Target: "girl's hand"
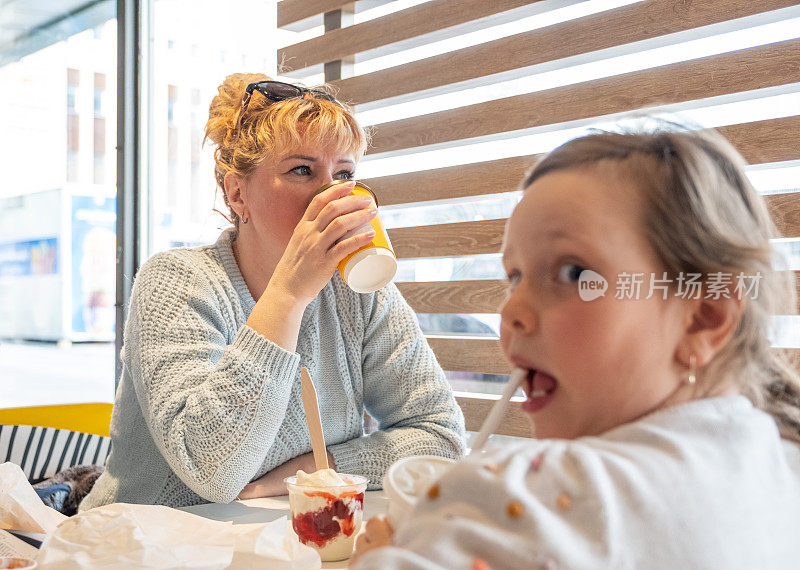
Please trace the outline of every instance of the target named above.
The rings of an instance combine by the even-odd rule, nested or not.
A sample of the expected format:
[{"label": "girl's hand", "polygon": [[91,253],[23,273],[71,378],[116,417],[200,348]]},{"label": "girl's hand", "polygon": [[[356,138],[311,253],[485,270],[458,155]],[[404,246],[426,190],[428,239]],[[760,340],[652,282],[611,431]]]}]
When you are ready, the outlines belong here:
[{"label": "girl's hand", "polygon": [[368,223],[378,213],[372,198],[359,196],[349,196],[355,184],[351,181],[334,186],[315,196],[297,226],[266,288],[288,296],[307,306],[331,278],[339,263],[343,258],[370,242],[374,235],[372,230],[342,239],[347,233]]},{"label": "girl's hand", "polygon": [[[288,493],[284,479],[294,475],[301,469],[309,473],[316,471],[316,466],[312,453],[307,453],[290,460],[268,472],[259,478],[251,482],[244,487],[236,499],[243,500],[257,498],[287,495]],[[328,452],[328,462],[330,467],[335,469],[335,463],[332,455]]]},{"label": "girl's hand", "polygon": [[384,515],[378,515],[369,519],[365,525],[365,531],[358,536],[355,551],[350,560],[351,564],[368,551],[387,546],[390,546],[393,542],[394,529],[393,529]]}]

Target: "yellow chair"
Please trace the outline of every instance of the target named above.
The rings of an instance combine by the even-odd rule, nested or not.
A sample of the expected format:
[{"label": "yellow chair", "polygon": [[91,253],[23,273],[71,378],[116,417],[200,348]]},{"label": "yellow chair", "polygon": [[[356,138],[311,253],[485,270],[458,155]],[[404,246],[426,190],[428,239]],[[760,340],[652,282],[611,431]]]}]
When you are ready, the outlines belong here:
[{"label": "yellow chair", "polygon": [[114,405],[107,403],[84,403],[78,404],[51,405],[0,409],[0,425],[25,425],[63,429],[108,437],[111,412]]}]

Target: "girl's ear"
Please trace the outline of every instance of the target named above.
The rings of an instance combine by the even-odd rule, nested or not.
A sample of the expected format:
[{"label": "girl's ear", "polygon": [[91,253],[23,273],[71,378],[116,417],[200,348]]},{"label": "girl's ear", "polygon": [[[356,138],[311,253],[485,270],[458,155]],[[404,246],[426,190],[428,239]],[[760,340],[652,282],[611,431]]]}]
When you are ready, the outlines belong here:
[{"label": "girl's ear", "polygon": [[695,356],[697,366],[701,367],[707,365],[732,337],[740,321],[744,304],[744,299],[732,294],[731,298],[707,299],[701,299],[693,300],[687,315],[687,324],[684,337],[678,347],[676,356],[681,363],[688,366],[691,354]]},{"label": "girl's ear", "polygon": [[245,212],[246,208],[244,193],[244,182],[243,178],[231,172],[227,172],[224,178],[224,190],[226,194],[228,202],[231,208],[241,218]]}]

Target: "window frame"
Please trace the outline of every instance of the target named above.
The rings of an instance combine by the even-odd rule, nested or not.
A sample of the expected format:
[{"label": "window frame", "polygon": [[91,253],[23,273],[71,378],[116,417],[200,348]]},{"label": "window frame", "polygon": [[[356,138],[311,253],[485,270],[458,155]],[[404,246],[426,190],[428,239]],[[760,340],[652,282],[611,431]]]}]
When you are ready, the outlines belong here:
[{"label": "window frame", "polygon": [[121,378],[122,366],[120,355],[123,342],[124,325],[135,275],[141,264],[144,243],[140,224],[147,219],[142,208],[146,205],[142,183],[146,175],[143,169],[147,137],[147,101],[145,96],[148,84],[146,75],[150,64],[147,40],[151,24],[151,0],[117,0],[117,194],[116,290],[115,379],[115,391]]}]

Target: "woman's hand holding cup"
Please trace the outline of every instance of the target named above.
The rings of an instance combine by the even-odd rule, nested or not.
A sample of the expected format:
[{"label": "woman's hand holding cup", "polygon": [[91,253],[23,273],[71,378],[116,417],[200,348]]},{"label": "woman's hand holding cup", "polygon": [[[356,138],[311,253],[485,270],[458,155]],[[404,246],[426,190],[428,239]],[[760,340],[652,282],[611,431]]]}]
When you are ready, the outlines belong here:
[{"label": "woman's hand holding cup", "polygon": [[369,243],[375,235],[374,230],[344,238],[347,233],[367,223],[378,214],[373,199],[350,194],[355,184],[350,181],[344,181],[316,195],[312,200],[295,230],[269,282],[267,288],[288,296],[305,305],[311,301],[331,278],[339,262],[346,256]]}]

